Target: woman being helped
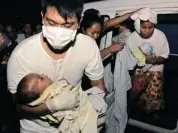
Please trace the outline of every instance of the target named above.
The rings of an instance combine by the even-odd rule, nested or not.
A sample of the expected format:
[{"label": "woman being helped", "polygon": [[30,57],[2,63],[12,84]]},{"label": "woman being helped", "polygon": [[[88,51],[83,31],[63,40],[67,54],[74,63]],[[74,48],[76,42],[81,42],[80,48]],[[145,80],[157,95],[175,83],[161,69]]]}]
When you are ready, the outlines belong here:
[{"label": "woman being helped", "polygon": [[[113,83],[112,87],[106,87],[106,88],[108,92],[108,96],[106,101],[108,106],[108,110],[106,114],[105,131],[105,133],[124,133],[126,127],[127,121],[127,90],[131,88],[131,82],[130,77],[128,73],[128,70],[133,69],[136,63],[136,60],[131,53],[128,47],[123,45],[122,43],[115,43],[117,44],[112,44],[108,47],[101,51],[100,51],[102,58],[113,52],[119,52],[116,56],[114,75]],[[80,30],[82,33],[87,35],[91,37],[96,40],[97,40],[100,35],[101,31],[107,30],[102,26],[104,24],[103,23],[101,19],[98,15],[94,14],[86,14],[88,15],[84,15],[83,19],[80,25]],[[83,80],[83,85],[86,85],[82,88],[89,87],[86,84],[86,80],[87,79]],[[121,25],[120,30],[121,32],[121,28],[124,31],[130,31],[127,29],[122,27]],[[118,73],[119,77],[118,78],[115,74]],[[118,100],[110,100],[114,98],[113,97]],[[124,34],[124,38],[128,38],[125,36]],[[127,39],[125,39],[121,41],[125,41]],[[118,40],[122,39],[120,38],[120,36]],[[119,82],[114,82],[117,80]],[[105,82],[108,79],[106,78]],[[119,75],[123,74],[122,75],[122,76]],[[122,36],[123,38],[123,33]]]},{"label": "woman being helped", "polygon": [[[101,33],[103,28],[103,24],[102,20],[98,15],[98,14],[89,13],[89,14],[83,16],[83,18],[80,24],[80,27],[79,32],[91,37],[92,38],[95,40],[97,40],[99,38],[100,34]],[[103,58],[111,53],[117,52],[123,49],[123,45],[115,44],[113,44],[101,51],[100,52],[102,58]],[[82,88],[85,90],[89,89],[91,86],[90,82],[87,77],[88,76],[84,75],[82,81]]]},{"label": "woman being helped", "polygon": [[[132,33],[132,35],[128,38],[127,43],[127,44],[130,48],[132,51],[136,48],[137,48],[146,43],[153,47],[156,56],[152,56],[148,54],[145,54],[145,64],[146,65],[141,68],[137,68],[133,78],[133,86],[134,88],[132,90],[137,93],[141,93],[139,97],[139,105],[147,112],[145,113],[150,113],[163,109],[164,105],[163,94],[163,74],[164,62],[168,57],[170,51],[169,50],[169,45],[166,37],[164,33],[161,31],[155,28],[155,27],[157,23],[157,15],[155,12],[148,8],[144,8],[133,15],[130,17],[135,21],[134,26],[135,24],[135,29],[136,31]],[[141,80],[138,77],[142,77],[142,79],[149,79],[144,81],[145,85],[141,90],[137,89],[141,86],[136,86],[139,85],[134,83],[140,83]],[[149,66],[151,67],[146,67]]]}]

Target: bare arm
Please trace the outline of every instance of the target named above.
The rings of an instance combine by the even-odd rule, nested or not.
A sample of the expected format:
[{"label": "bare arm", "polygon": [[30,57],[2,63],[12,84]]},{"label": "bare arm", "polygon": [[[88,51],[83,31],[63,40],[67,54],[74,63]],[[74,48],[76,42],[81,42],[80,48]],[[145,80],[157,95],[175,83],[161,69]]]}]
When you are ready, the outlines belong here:
[{"label": "bare arm", "polygon": [[114,43],[116,44],[113,44],[106,48],[101,51],[100,52],[102,58],[103,58],[111,53],[117,52],[121,51],[124,47],[124,45],[118,43]]},{"label": "bare arm", "polygon": [[163,64],[166,59],[166,58],[160,56],[156,57],[154,57],[146,56],[146,63],[149,64],[158,65]]},{"label": "bare arm", "polygon": [[33,106],[33,107],[25,105],[19,104],[18,105],[18,100],[16,103],[17,109],[20,113],[22,115],[32,117],[38,117],[44,115],[50,114],[55,112],[58,111],[72,110],[73,109],[77,106],[79,105],[79,91],[75,91],[78,90],[78,87],[73,87],[73,85],[69,84],[67,86],[63,86],[64,91],[65,90],[69,90],[70,91],[66,91],[59,95],[57,95],[54,97],[50,99],[45,99],[47,100],[43,103],[37,106]]},{"label": "bare arm", "polygon": [[20,104],[19,105],[16,99],[16,97],[17,96],[13,95],[13,100],[16,105],[16,108],[19,113],[25,116],[35,116],[33,117],[38,116],[42,116],[43,115],[50,114],[51,113],[49,109],[48,108],[45,103],[42,104],[38,106],[32,107],[26,105]]},{"label": "bare arm", "polygon": [[108,48],[110,47],[106,48],[101,51],[100,52],[102,58],[103,58],[111,53],[112,53],[110,49]]},{"label": "bare arm", "polygon": [[114,28],[127,19],[136,12],[134,11],[135,12],[130,12],[118,17],[116,17],[106,21],[104,24],[103,29],[103,31],[110,30],[108,29]]}]

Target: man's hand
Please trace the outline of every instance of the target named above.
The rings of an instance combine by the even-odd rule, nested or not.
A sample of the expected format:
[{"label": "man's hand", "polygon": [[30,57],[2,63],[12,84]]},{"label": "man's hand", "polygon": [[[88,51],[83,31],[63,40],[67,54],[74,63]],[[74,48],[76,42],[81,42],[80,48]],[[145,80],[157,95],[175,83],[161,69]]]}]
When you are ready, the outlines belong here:
[{"label": "man's hand", "polygon": [[[68,85],[68,86],[65,87],[67,88],[64,88],[64,92],[63,92],[54,98],[46,101],[46,104],[48,108],[51,112],[62,111],[67,110],[71,110],[79,106],[79,87],[73,87],[72,85]],[[69,90],[70,88],[70,91],[65,91],[65,90]]]},{"label": "man's hand", "polygon": [[0,33],[0,45],[4,43],[4,35],[3,37],[2,33]]},{"label": "man's hand", "polygon": [[122,43],[116,43],[114,44],[113,44],[108,47],[111,53],[113,53],[118,52],[123,50],[124,46]]}]

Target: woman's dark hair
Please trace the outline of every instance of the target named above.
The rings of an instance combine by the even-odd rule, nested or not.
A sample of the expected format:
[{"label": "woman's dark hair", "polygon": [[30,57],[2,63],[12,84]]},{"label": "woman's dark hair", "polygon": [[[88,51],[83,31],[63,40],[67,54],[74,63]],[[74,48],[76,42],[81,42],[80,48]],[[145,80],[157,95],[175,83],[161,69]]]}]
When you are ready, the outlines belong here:
[{"label": "woman's dark hair", "polygon": [[134,28],[133,21],[125,20],[127,21],[124,21],[118,25],[123,26],[128,29],[132,32],[134,31]]},{"label": "woman's dark hair", "polygon": [[102,28],[103,26],[103,22],[101,18],[97,15],[93,14],[87,14],[89,15],[84,15],[82,20],[80,24],[80,30],[78,31],[82,32],[82,29],[85,30],[88,28],[90,28],[92,25],[97,23],[101,25]]},{"label": "woman's dark hair", "polygon": [[[140,20],[140,24],[143,24],[144,22],[150,22],[148,19],[147,21]],[[156,27],[156,24],[153,23],[154,27]],[[152,23],[152,22],[151,22]]]},{"label": "woman's dark hair", "polygon": [[84,15],[84,16],[92,14],[97,15],[99,14],[99,10],[92,8],[85,10]]}]

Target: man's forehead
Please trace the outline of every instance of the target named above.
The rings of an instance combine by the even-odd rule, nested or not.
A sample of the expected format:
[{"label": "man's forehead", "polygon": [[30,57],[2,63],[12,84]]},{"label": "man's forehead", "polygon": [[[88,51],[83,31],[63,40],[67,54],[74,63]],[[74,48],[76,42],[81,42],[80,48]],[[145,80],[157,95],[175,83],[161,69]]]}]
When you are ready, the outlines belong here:
[{"label": "man's forehead", "polygon": [[68,16],[66,20],[60,15],[60,11],[59,13],[55,7],[49,7],[48,6],[47,11],[45,15],[45,17],[49,19],[50,20],[60,23],[75,22],[77,22],[77,18],[75,13],[74,13],[69,16]]}]

